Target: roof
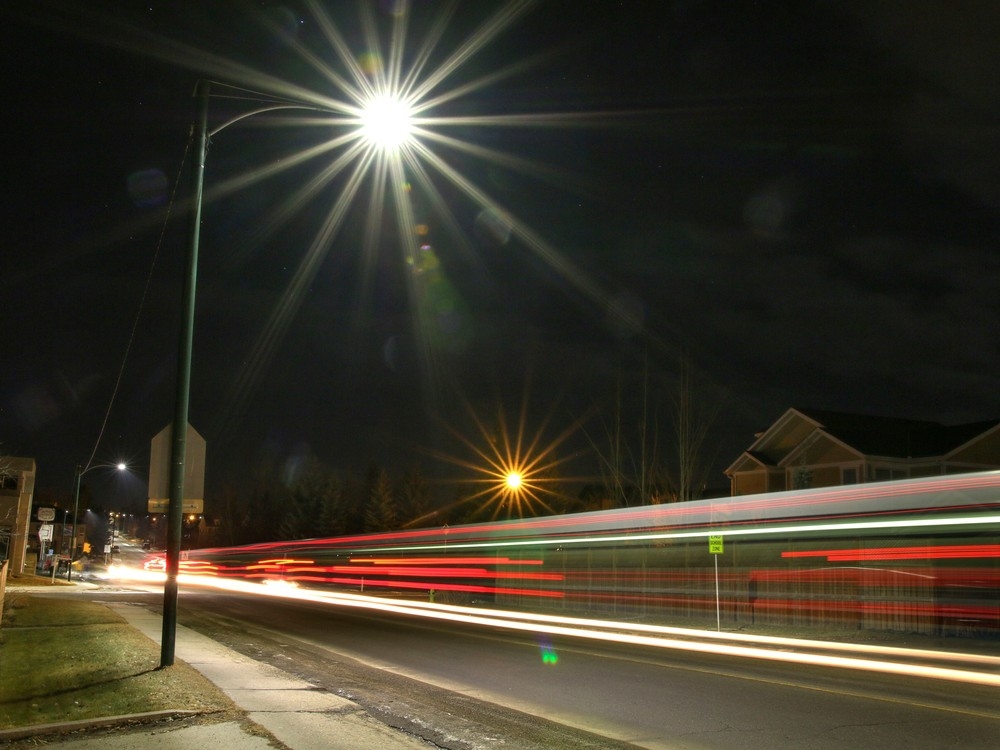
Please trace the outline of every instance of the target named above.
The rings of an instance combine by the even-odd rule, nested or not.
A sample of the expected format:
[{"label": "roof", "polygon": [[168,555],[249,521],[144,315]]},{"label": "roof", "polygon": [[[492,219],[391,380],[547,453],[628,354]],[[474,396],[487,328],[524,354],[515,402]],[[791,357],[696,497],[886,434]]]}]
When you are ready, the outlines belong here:
[{"label": "roof", "polygon": [[811,409],[795,408],[803,415],[821,424],[825,432],[867,455],[902,457],[920,457],[943,456],[997,425],[1000,420],[992,420],[955,425],[944,425],[933,422]]}]

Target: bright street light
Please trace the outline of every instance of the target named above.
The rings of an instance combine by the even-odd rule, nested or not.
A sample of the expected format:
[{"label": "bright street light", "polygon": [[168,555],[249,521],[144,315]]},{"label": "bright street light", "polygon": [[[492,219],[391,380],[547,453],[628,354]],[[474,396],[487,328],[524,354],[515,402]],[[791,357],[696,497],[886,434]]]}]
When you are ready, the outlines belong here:
[{"label": "bright street light", "polygon": [[522,484],[523,479],[521,473],[514,471],[507,473],[505,480],[506,488],[510,491],[514,492],[518,491]]},{"label": "bright street light", "polygon": [[365,104],[360,118],[362,135],[370,144],[384,151],[394,151],[407,142],[413,133],[413,116],[411,108],[405,101],[389,94],[383,94],[374,97]]}]

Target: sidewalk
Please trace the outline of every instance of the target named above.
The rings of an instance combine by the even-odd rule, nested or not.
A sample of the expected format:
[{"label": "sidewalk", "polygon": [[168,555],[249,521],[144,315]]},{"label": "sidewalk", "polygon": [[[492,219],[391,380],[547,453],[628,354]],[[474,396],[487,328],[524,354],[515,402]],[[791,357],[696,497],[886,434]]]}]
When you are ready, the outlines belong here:
[{"label": "sidewalk", "polygon": [[[232,699],[251,721],[263,728],[291,750],[357,750],[361,748],[378,748],[382,750],[427,750],[432,744],[381,723],[351,701],[319,689],[305,681],[231,650],[188,628],[178,625],[175,637],[175,656],[200,672]],[[235,722],[170,727],[159,724],[117,734],[102,733],[97,737],[61,740],[55,734],[46,738],[45,747],[69,750],[130,750],[139,746],[144,750],[202,750],[207,747],[226,747],[255,750],[275,747],[270,741]],[[162,618],[141,606],[124,603],[107,603],[131,625],[159,644],[162,630]],[[0,736],[0,743],[22,738]]]}]

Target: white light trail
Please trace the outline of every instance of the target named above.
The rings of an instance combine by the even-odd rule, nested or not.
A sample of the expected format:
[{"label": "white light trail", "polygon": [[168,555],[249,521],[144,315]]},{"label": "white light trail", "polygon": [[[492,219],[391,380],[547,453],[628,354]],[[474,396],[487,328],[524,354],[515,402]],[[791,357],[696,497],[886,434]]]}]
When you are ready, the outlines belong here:
[{"label": "white light trail", "polygon": [[[843,652],[900,659],[969,664],[1000,671],[1000,657],[872,645],[809,640],[738,633],[721,633],[710,631],[499,610],[492,611],[422,602],[392,601],[355,594],[299,589],[289,586],[271,586],[182,573],[178,577],[179,584],[261,596],[268,596],[406,615],[524,632],[541,633],[579,639],[710,654],[925,678],[1000,687],[1000,674],[952,667],[824,653],[810,653],[809,650]],[[124,568],[119,571],[121,578],[152,583],[163,583],[164,574]]]},{"label": "white light trail", "polygon": [[419,551],[442,549],[468,549],[473,548],[561,546],[615,542],[636,542],[675,539],[705,538],[722,534],[728,538],[816,532],[834,532],[885,529],[995,526],[1000,523],[1000,515],[981,515],[973,517],[930,518],[773,525],[754,527],[728,527],[706,528],[690,531],[662,531],[647,533],[624,533],[605,535],[594,533],[584,536],[556,536],[509,540],[497,539],[481,542],[450,541],[446,544],[412,545],[397,547],[381,547],[362,550],[384,552],[404,550]]}]

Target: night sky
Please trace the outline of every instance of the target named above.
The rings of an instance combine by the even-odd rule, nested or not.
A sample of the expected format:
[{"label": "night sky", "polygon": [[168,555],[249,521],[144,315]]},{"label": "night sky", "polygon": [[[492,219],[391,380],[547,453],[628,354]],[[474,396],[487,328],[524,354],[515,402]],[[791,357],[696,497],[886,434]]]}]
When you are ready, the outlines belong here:
[{"label": "night sky", "polygon": [[[293,165],[295,155],[351,130],[304,111],[257,116],[214,136],[207,159],[190,423],[208,440],[208,502],[226,486],[245,487],[262,465],[292,466],[310,454],[343,471],[362,473],[373,463],[397,470],[418,461],[431,477],[460,480],[488,436],[519,433],[559,457],[584,452],[553,471],[596,477],[601,469],[587,449],[606,445],[617,401],[626,438],[635,441],[642,415],[659,423],[664,452],[681,363],[688,363],[699,408],[711,414],[712,484],[725,484],[722,470],[788,407],[798,406],[958,423],[1000,417],[998,317],[1000,214],[1000,9],[978,2],[884,4],[865,2],[457,2],[364,2],[41,2],[0,10],[5,90],[2,313],[7,355],[0,373],[0,452],[36,458],[39,487],[68,492],[76,463],[128,460],[141,480],[109,490],[144,499],[150,439],[172,420],[190,161],[184,161],[200,77],[258,93],[349,100],[339,85],[351,75],[329,41],[334,27],[357,64],[369,70],[375,51],[389,67],[392,25],[405,19],[404,71],[423,58],[422,81],[464,47],[469,54],[427,91],[430,136],[419,141],[442,161],[406,167],[408,226],[427,226],[415,254],[398,221],[390,184],[383,214],[372,207],[373,169],[333,232],[329,216],[348,187],[351,169],[318,180],[345,147]],[[258,105],[215,85],[208,115],[215,126]],[[374,50],[365,25],[381,35]]]}]

